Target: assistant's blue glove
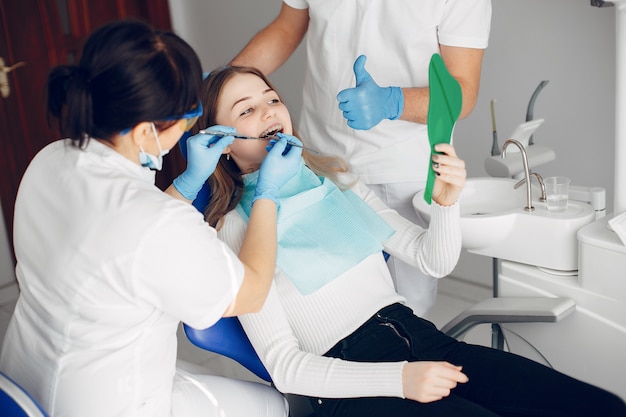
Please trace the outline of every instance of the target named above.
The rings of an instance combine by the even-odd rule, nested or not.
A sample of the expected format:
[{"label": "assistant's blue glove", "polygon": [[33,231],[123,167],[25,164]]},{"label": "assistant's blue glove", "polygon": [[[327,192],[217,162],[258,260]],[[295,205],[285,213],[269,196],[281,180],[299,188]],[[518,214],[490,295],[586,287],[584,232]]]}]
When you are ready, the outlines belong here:
[{"label": "assistant's blue glove", "polygon": [[[296,137],[290,135],[278,133],[279,140],[275,142],[273,140],[268,147],[269,151],[262,163],[260,169],[254,196],[253,202],[261,198],[267,198],[272,200],[278,202],[280,188],[284,185],[295,175],[299,172],[302,162],[301,156],[302,152],[301,143]],[[300,146],[292,146],[288,143],[299,145]]]},{"label": "assistant's blue glove", "polygon": [[339,109],[343,111],[343,115],[351,128],[361,130],[367,130],[375,126],[384,119],[395,120],[401,116],[404,106],[404,97],[401,87],[379,87],[377,83],[373,80],[371,76],[365,69],[366,55],[361,55],[356,60],[353,67],[356,79],[356,87],[340,91],[337,97],[339,104]]},{"label": "assistant's blue glove", "polygon": [[[229,136],[208,135],[200,133],[189,138],[186,145],[187,153],[187,169],[173,181],[173,185],[183,197],[189,200],[194,200],[205,182],[214,171],[221,156],[226,147],[233,143],[235,137]],[[222,126],[214,126],[210,129],[230,134],[235,133],[235,128]]]}]

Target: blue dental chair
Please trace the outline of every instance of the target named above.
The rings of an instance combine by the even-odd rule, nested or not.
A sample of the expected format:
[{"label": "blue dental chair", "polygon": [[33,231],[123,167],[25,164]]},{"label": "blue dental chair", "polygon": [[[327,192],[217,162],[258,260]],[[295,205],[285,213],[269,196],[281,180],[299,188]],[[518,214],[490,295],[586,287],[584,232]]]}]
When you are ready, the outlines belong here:
[{"label": "blue dental chair", "polygon": [[23,388],[2,372],[0,372],[0,416],[23,417],[50,417],[41,407]]}]

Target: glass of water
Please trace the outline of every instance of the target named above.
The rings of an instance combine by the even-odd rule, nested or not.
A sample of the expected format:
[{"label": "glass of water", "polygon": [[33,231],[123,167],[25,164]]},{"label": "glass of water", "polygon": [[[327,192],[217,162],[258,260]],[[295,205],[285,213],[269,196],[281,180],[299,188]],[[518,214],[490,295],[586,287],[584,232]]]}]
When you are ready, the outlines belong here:
[{"label": "glass of water", "polygon": [[562,176],[556,176],[554,177],[549,177],[544,179],[544,183],[546,191],[547,205],[547,210],[551,212],[561,212],[567,210],[568,200],[568,196],[570,180],[569,178]]}]

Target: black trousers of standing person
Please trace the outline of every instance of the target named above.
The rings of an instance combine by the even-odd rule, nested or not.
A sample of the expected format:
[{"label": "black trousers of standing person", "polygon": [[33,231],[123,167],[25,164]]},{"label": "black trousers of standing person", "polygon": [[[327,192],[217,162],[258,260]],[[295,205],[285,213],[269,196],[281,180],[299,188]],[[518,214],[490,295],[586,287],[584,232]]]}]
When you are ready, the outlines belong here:
[{"label": "black trousers of standing person", "polygon": [[382,309],[352,334],[335,345],[325,356],[360,362],[411,361],[446,361],[463,367],[462,371],[469,377],[469,382],[457,385],[450,395],[438,401],[427,403],[392,397],[371,397],[340,399],[308,397],[317,416],[330,417],[409,417],[590,417],[594,416],[611,417],[626,417],[626,405],[622,399],[607,391],[575,379],[533,361],[511,353],[458,341],[444,334],[428,321],[415,316],[409,308],[399,304],[395,304]]}]

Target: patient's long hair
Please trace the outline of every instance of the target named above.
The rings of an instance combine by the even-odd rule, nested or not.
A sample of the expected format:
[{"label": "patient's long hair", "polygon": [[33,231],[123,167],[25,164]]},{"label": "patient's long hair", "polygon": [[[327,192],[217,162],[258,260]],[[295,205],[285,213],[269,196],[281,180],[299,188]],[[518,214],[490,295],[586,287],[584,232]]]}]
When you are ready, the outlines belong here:
[{"label": "patient's long hair", "polygon": [[[222,217],[236,206],[242,197],[243,183],[242,174],[233,159],[227,159],[226,155],[222,155],[215,171],[209,178],[211,194],[205,213],[205,219],[212,226],[217,227],[218,223]],[[237,74],[253,74],[262,79],[271,89],[276,90],[264,74],[259,70],[253,67],[226,66],[212,72],[203,83],[201,96],[204,112],[193,131],[194,135],[199,129],[216,125],[217,104],[223,87],[228,80]],[[340,187],[344,189],[352,185],[339,180],[338,174],[349,172],[350,168],[348,163],[338,156],[318,155],[303,150],[303,157],[306,165],[318,175],[327,177]]]}]

